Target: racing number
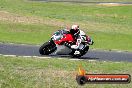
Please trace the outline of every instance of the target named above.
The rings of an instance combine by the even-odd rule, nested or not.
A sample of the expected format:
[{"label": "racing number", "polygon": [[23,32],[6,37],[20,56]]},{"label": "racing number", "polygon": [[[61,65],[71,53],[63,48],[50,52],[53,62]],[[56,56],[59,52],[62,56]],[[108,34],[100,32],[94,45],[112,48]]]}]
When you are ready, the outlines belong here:
[{"label": "racing number", "polygon": [[87,40],[87,39],[86,35],[81,35],[81,39],[85,41]]}]

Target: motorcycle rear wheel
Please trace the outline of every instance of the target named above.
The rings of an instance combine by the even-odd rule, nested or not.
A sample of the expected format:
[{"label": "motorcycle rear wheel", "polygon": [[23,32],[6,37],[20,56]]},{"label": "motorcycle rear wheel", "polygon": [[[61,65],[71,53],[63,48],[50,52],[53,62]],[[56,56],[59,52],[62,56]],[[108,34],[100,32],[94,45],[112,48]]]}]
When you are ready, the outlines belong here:
[{"label": "motorcycle rear wheel", "polygon": [[88,52],[89,48],[89,46],[86,46],[83,50],[79,50],[80,52],[80,54],[75,54],[77,55],[74,54],[75,50],[72,51],[71,56],[74,58],[78,58],[84,55]]}]

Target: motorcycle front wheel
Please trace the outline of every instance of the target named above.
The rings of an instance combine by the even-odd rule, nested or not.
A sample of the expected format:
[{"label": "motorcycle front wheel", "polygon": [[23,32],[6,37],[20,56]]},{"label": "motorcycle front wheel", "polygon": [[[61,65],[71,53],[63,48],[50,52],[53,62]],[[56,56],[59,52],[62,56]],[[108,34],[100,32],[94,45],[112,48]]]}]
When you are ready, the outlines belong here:
[{"label": "motorcycle front wheel", "polygon": [[52,44],[53,43],[49,41],[49,42],[44,43],[39,49],[39,53],[42,55],[48,55],[52,53],[56,50],[56,46]]}]

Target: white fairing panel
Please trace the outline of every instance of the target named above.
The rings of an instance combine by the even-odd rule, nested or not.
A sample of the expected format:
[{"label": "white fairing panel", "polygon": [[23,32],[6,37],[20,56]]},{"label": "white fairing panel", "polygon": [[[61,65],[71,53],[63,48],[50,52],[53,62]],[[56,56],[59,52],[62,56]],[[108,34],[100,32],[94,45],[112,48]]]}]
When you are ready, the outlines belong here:
[{"label": "white fairing panel", "polygon": [[81,30],[80,29],[80,34],[79,34],[82,42],[85,42],[86,40],[86,34]]},{"label": "white fairing panel", "polygon": [[71,53],[72,50],[67,47],[63,45],[56,45],[57,49],[54,53],[54,54],[61,55],[69,55],[67,54]]},{"label": "white fairing panel", "polygon": [[80,31],[80,35],[86,35],[81,29]]}]

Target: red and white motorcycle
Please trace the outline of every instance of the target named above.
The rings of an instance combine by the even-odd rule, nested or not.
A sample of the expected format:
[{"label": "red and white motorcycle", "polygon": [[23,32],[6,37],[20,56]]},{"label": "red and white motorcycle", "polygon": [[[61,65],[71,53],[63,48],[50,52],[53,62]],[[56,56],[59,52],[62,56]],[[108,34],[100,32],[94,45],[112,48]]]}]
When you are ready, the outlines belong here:
[{"label": "red and white motorcycle", "polygon": [[90,47],[88,46],[93,44],[93,41],[89,38],[91,37],[86,36],[84,32],[80,30],[80,35],[79,33],[80,38],[76,40],[78,41],[76,43],[75,45],[75,40],[72,35],[65,30],[59,30],[55,32],[52,36],[50,40],[42,45],[39,49],[39,53],[42,55],[47,55],[51,54],[60,55],[71,55],[73,57],[80,57],[84,55],[88,52],[89,48]]}]

